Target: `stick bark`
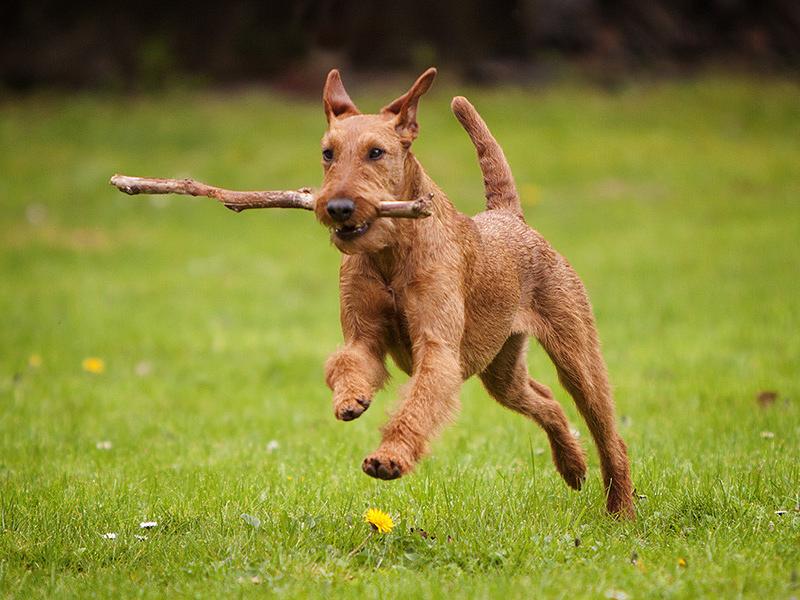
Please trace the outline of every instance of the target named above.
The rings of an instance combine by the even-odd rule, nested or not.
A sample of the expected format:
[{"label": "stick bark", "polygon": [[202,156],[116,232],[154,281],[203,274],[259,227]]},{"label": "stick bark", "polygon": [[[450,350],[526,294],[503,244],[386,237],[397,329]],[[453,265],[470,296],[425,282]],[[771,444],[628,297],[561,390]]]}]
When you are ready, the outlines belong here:
[{"label": "stick bark", "polygon": [[[274,191],[237,191],[220,188],[190,179],[143,178],[116,174],[110,180],[110,184],[128,195],[145,194],[175,194],[207,197],[215,199],[234,212],[256,208],[294,208],[314,211],[314,198],[309,187],[296,190]],[[393,218],[424,218],[431,214],[432,193],[412,201],[390,201],[381,203],[379,216]]]}]

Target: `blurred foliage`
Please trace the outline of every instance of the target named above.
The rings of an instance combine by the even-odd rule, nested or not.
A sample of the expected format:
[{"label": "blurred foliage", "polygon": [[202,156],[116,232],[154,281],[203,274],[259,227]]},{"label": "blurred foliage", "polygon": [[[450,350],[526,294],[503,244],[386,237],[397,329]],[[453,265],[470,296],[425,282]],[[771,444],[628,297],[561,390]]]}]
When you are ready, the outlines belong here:
[{"label": "blurred foliage", "polygon": [[304,0],[286,3],[235,0],[222,4],[144,2],[94,5],[43,0],[4,3],[0,9],[0,86],[16,90],[45,85],[133,89],[161,87],[171,78],[212,81],[222,83],[279,79],[286,85],[302,88],[321,71],[333,65],[378,71],[416,68],[437,62],[475,81],[539,79],[548,75],[547,65],[567,60],[603,80],[614,79],[644,68],[661,72],[689,68],[711,62],[741,65],[752,69],[793,70],[800,66],[800,4],[794,0],[713,0],[701,3],[684,0],[570,0],[458,0],[380,3]]}]

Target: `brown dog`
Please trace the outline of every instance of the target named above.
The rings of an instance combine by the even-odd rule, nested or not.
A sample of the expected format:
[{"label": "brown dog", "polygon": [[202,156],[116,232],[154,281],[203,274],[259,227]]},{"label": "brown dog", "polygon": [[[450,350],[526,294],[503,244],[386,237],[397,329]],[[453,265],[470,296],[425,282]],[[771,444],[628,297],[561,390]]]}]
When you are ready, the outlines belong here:
[{"label": "brown dog", "polygon": [[[465,98],[455,97],[451,108],[475,144],[485,183],[487,210],[472,219],[458,212],[409,150],[418,133],[417,112],[419,99],[429,88],[437,72],[430,68],[402,95],[373,116],[360,113],[345,90],[337,70],[330,71],[324,90],[324,107],[329,127],[322,140],[324,182],[315,199],[317,220],[330,229],[332,241],[343,254],[340,273],[341,321],[345,343],[326,363],[326,381],[332,390],[335,416],[347,422],[360,416],[387,379],[385,360],[387,352],[411,378],[398,409],[383,428],[381,446],[363,461],[362,469],[373,478],[395,479],[411,471],[427,450],[430,439],[457,412],[459,388],[465,379],[477,373],[490,394],[501,404],[536,421],[548,435],[556,468],[571,488],[580,489],[586,477],[585,453],[570,431],[565,414],[548,388],[529,377],[526,362],[527,336],[535,336],[554,362],[561,382],[574,399],[595,440],[600,458],[609,512],[633,518],[632,490],[626,448],[615,427],[613,400],[590,306],[583,284],[570,266],[538,233],[526,225],[513,178],[503,152],[474,108]],[[432,193],[433,216],[419,220],[377,218],[380,201],[417,198]]]}]

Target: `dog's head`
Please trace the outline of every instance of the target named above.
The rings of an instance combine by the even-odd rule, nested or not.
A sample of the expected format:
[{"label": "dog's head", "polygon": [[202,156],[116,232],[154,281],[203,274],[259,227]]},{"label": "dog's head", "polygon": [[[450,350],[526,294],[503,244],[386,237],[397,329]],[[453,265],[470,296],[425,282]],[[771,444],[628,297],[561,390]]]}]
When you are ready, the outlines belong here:
[{"label": "dog's head", "polygon": [[361,114],[347,93],[337,70],[332,70],[328,75],[323,94],[323,103],[329,126],[322,140],[323,183],[316,196],[315,211],[318,220],[331,230],[332,241],[340,251],[349,254],[374,252],[391,245],[395,228],[392,219],[379,218],[380,203],[384,201],[414,199],[398,197],[407,189],[407,159],[412,142],[418,136],[417,110],[419,99],[428,90],[436,75],[436,69],[430,68],[421,75],[406,93],[387,105],[377,114]]}]

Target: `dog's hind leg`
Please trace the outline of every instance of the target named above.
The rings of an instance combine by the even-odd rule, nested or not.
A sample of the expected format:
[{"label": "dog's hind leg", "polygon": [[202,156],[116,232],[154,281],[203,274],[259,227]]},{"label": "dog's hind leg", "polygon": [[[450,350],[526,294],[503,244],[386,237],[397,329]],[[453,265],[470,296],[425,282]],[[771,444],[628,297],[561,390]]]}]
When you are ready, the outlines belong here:
[{"label": "dog's hind leg", "polygon": [[561,383],[573,398],[588,426],[598,449],[604,485],[607,496],[607,509],[611,513],[634,518],[633,492],[626,446],[616,429],[612,394],[605,364],[601,354],[592,311],[583,285],[565,260],[551,272],[555,278],[542,282],[536,296],[536,317],[535,334],[556,366]]},{"label": "dog's hind leg", "polygon": [[489,393],[501,404],[537,422],[547,433],[551,447],[553,461],[557,469],[569,486],[575,489],[580,489],[586,476],[586,462],[583,450],[570,431],[566,416],[548,387],[529,378],[526,360],[527,336],[523,334],[513,334],[505,343],[501,350],[492,362],[480,375],[481,380]]}]

